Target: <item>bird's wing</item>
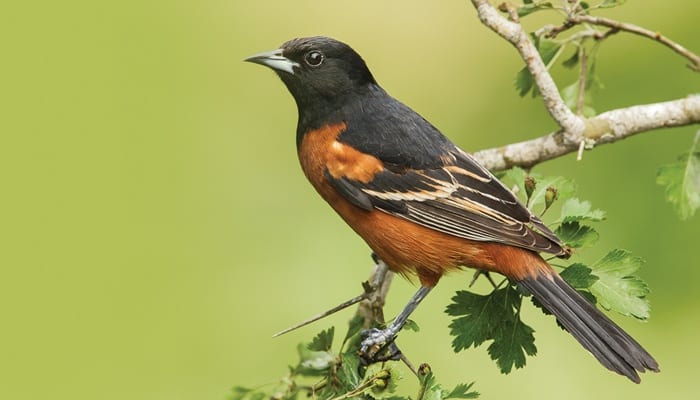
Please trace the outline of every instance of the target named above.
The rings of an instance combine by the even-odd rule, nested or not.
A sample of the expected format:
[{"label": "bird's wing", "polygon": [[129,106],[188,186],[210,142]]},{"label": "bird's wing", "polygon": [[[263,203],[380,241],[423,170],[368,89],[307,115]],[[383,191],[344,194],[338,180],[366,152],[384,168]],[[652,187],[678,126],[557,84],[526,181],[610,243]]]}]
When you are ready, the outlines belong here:
[{"label": "bird's wing", "polygon": [[326,170],[326,176],[343,196],[352,203],[367,210],[377,209],[441,232],[471,240],[502,243],[541,252],[564,255],[563,244],[542,222],[517,200],[514,194],[487,170],[481,166],[467,153],[457,148],[442,157],[443,165],[431,169],[391,168],[382,168],[372,176],[371,180],[356,180],[337,171]]}]

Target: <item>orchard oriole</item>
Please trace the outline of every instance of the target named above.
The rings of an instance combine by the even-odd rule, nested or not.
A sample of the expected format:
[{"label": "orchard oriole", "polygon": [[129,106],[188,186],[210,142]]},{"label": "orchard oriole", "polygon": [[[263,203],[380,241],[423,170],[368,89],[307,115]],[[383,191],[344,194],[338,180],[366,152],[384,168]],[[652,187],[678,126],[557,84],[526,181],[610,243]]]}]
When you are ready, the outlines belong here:
[{"label": "orchard oriole", "polygon": [[389,95],[379,86],[360,55],[346,44],[327,37],[310,37],[290,40],[276,50],[255,55],[245,60],[271,67],[290,91],[298,106],[297,151],[305,175],[318,192],[389,268],[397,273],[417,275],[422,285],[402,313],[384,330],[373,330],[363,342],[361,351],[367,352],[374,346],[392,341],[404,324],[409,314],[445,273],[465,266],[499,273],[527,290],[589,351],[608,369],[640,382],[638,372],[658,371],[658,364],[643,347],[565,282],[538,253],[546,253],[565,258],[568,254],[563,242],[520,202],[511,191],[470,155],[455,145],[431,124],[411,109]]}]

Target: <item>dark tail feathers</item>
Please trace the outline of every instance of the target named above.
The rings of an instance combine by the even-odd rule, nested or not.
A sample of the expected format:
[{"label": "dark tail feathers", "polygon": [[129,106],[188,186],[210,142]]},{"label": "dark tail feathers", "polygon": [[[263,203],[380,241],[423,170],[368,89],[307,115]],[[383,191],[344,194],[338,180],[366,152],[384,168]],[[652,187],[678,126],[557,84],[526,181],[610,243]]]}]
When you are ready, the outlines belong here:
[{"label": "dark tail feathers", "polygon": [[637,342],[556,274],[552,272],[551,276],[543,275],[518,281],[526,289],[548,310],[552,313],[563,326],[589,351],[607,368],[625,376],[637,384],[641,381],[637,372],[643,372],[647,370],[659,372],[658,364],[650,354]]}]

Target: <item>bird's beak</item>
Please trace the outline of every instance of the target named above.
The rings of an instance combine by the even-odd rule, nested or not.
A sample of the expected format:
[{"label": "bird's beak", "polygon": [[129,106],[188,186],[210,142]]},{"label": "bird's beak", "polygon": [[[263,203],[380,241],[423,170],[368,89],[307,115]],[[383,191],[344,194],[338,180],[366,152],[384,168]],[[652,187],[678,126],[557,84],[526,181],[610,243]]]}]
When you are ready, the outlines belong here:
[{"label": "bird's beak", "polygon": [[283,56],[283,48],[256,54],[243,60],[245,61],[260,64],[271,68],[275,70],[283,71],[293,75],[294,73],[294,67],[299,67],[299,64]]}]

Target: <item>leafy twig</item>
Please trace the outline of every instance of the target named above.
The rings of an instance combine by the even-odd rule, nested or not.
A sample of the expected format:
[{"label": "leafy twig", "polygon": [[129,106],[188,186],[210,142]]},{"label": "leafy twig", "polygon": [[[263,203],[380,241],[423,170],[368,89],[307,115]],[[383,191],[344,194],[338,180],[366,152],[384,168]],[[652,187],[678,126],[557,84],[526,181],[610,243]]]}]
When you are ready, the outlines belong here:
[{"label": "leafy twig", "polygon": [[499,13],[487,0],[472,0],[481,22],[516,47],[531,73],[543,99],[546,107],[551,116],[566,133],[572,135],[578,135],[585,130],[584,119],[574,114],[565,104],[537,49],[520,24],[510,21]]},{"label": "leafy twig", "polygon": [[577,15],[569,18],[565,23],[576,24],[586,23],[611,28],[611,31],[606,32],[605,36],[620,31],[624,31],[655,40],[663,44],[690,61],[689,68],[700,73],[700,56],[694,53],[677,43],[657,32],[652,31],[642,27],[628,23],[622,22],[607,18],[587,15]]}]

